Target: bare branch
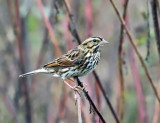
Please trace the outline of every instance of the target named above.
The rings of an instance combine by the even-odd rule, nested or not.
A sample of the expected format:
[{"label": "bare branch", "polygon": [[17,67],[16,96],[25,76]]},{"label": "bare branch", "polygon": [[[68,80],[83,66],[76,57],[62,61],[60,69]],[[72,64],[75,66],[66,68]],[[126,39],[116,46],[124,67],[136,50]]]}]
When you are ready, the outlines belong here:
[{"label": "bare branch", "polygon": [[[121,23],[120,38],[119,49],[118,54],[119,68],[120,82],[120,91],[121,89],[120,94],[120,122],[122,123],[124,118],[124,105],[125,101],[124,94],[124,85],[123,70],[123,50],[124,36],[124,32],[123,34],[124,30],[123,26]],[[124,5],[123,16],[124,21],[126,18],[127,9],[129,0],[125,0]]]},{"label": "bare branch", "polygon": [[157,91],[153,81],[151,77],[145,64],[142,57],[139,52],[134,42],[135,42],[132,37],[128,29],[125,24],[124,20],[120,14],[114,2],[112,1],[114,0],[110,0],[111,3],[120,21],[123,25],[126,32],[126,34],[127,34],[131,44],[132,44],[133,47],[142,65],[146,74],[146,76],[147,76],[153,90],[160,104],[160,98]]},{"label": "bare branch", "polygon": [[[106,123],[106,122],[103,117],[98,110],[90,97],[88,93],[85,89],[84,87],[83,92],[85,96],[89,102],[90,106],[92,107],[99,117],[102,122],[105,123]],[[77,79],[78,86],[82,87],[83,89],[82,81],[81,83],[78,77],[75,77],[76,81]]]},{"label": "bare branch", "polygon": [[155,0],[152,0],[151,2],[152,14],[154,26],[155,33],[157,44],[158,53],[159,57],[159,63],[160,61],[160,31],[159,33],[160,29],[159,31],[159,25],[157,11],[157,5]]}]

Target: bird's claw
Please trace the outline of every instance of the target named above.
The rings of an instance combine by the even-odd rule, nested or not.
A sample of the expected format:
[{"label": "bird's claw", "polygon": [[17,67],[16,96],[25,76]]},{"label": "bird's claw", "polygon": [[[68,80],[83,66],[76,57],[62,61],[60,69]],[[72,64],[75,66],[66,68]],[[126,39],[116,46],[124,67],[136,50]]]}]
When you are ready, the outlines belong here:
[{"label": "bird's claw", "polygon": [[80,93],[79,88],[80,90],[79,86],[74,86],[72,89],[76,92],[81,96]]},{"label": "bird's claw", "polygon": [[83,91],[83,88],[84,90],[87,85],[86,83],[82,82],[81,83],[78,87],[77,85],[77,88]]},{"label": "bird's claw", "polygon": [[83,85],[79,86],[81,85],[77,86],[73,86],[75,87],[71,88],[81,96],[80,94],[80,90],[83,91],[83,88],[84,90],[87,85],[86,83],[80,83]]}]

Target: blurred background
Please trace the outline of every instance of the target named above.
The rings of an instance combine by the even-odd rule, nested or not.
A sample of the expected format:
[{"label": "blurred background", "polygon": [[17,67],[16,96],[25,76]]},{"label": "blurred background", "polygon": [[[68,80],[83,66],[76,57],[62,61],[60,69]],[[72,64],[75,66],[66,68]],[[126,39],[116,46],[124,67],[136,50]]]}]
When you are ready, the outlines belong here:
[{"label": "blurred background", "polygon": [[[74,94],[72,90],[65,85],[61,79],[52,77],[51,75],[47,75],[39,74],[21,79],[18,76],[23,73],[31,71],[41,67],[45,64],[53,60],[62,54],[78,45],[75,30],[77,30],[79,37],[82,41],[91,36],[101,36],[110,43],[101,50],[101,60],[97,66],[96,71],[104,90],[110,101],[118,117],[120,117],[122,111],[124,115],[122,122],[127,123],[156,123],[160,122],[159,106],[156,102],[156,97],[142,66],[125,32],[123,33],[122,52],[119,51],[120,40],[121,24],[109,0],[33,0],[0,0],[0,84],[0,123],[77,123],[78,121],[77,105],[75,105]],[[128,7],[125,20],[128,28],[132,36],[139,51],[143,58],[156,87],[158,88],[158,82],[160,77],[158,67],[159,69],[159,54],[157,48],[157,40],[154,29],[153,9],[150,0],[145,0],[141,1],[137,0],[128,0]],[[93,74],[91,73],[88,75],[80,78],[81,81],[86,83],[87,85],[86,89],[107,123],[114,123],[116,122],[96,81]],[[88,123],[94,122],[98,123],[100,121],[96,113],[90,113],[90,105],[82,93],[81,101],[83,122]],[[124,85],[124,109],[120,109],[120,103],[121,97],[120,95],[121,89],[119,69],[119,61],[118,54],[121,53]],[[122,16],[124,11],[124,6],[127,0],[113,0]],[[157,1],[157,16],[159,16],[160,12],[158,0]],[[70,12],[69,15],[66,5],[67,5]]]}]

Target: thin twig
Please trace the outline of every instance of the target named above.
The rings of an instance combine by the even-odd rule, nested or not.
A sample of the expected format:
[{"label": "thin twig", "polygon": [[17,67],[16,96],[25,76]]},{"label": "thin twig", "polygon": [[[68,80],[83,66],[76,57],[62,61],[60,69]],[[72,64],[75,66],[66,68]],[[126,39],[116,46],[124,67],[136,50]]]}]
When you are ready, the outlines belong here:
[{"label": "thin twig", "polygon": [[47,29],[48,29],[49,35],[53,44],[55,48],[56,55],[59,56],[61,55],[61,52],[59,46],[58,48],[58,43],[57,42],[54,34],[53,31],[52,27],[49,21],[44,12],[44,10],[41,0],[36,0],[41,13],[44,21]]},{"label": "thin twig", "polygon": [[81,107],[84,119],[85,123],[91,123],[92,118],[91,120],[89,116],[88,118],[88,112],[87,114],[86,109],[83,103],[82,102],[81,100]]},{"label": "thin twig", "polygon": [[[109,99],[104,90],[99,78],[96,72],[94,71],[93,70],[93,74],[96,80],[96,81],[98,84],[100,88],[100,90],[101,90],[106,102],[108,105],[112,113],[112,114],[114,117],[117,123],[119,123],[119,120],[114,110],[112,105],[109,100]],[[74,31],[71,31],[72,35],[74,36],[78,43],[79,44],[81,44],[81,40],[80,40],[79,36],[75,27],[75,25],[74,25],[72,30]],[[74,15],[71,14],[68,2],[65,0],[64,1],[66,7],[67,11],[67,12],[70,18],[71,23],[74,24],[73,19],[72,21],[72,16]]]},{"label": "thin twig", "polygon": [[[78,112],[78,123],[82,123],[82,119],[81,110],[81,103],[80,96],[76,91],[75,94],[75,98],[77,106]],[[79,85],[79,83],[77,79],[78,78],[74,78],[74,85],[77,86]]]},{"label": "thin twig", "polygon": [[[159,88],[160,90],[160,30],[159,26],[158,17],[157,11],[159,10],[159,15],[160,13],[159,3],[158,0],[151,0],[152,17],[153,18],[154,30],[157,44],[157,48],[159,57],[159,65],[158,69],[159,67],[158,74],[158,90],[160,93]],[[158,122],[158,118],[159,114],[160,104],[156,103],[158,102],[156,100],[154,115],[153,119],[153,123],[157,123]]]},{"label": "thin twig", "polygon": [[75,23],[73,19],[73,16],[70,11],[70,7],[68,1],[66,0],[64,0],[64,3],[67,10],[68,15],[70,19],[70,30],[72,33],[72,34],[74,37],[78,42],[78,44],[81,44],[81,41],[76,28]]},{"label": "thin twig", "polygon": [[93,70],[93,74],[100,88],[100,90],[101,90],[104,97],[106,101],[106,102],[108,105],[111,111],[111,112],[115,119],[117,123],[119,123],[119,120],[116,113],[115,112],[111,103],[108,97],[105,92],[105,90],[104,90],[99,78],[96,72],[94,71]]},{"label": "thin twig", "polygon": [[155,0],[152,0],[151,2],[152,14],[154,26],[154,28],[156,39],[158,52],[159,58],[159,62],[160,60],[160,31],[159,33],[160,29],[159,31],[159,25],[157,11],[157,5]]},{"label": "thin twig", "polygon": [[[25,72],[24,63],[25,65],[24,56],[24,51],[22,47],[22,36],[21,32],[22,34],[21,25],[21,20],[19,10],[19,1],[17,0],[15,0],[14,4],[15,6],[15,12],[16,18],[13,18],[17,20],[15,20],[16,28],[15,30],[16,36],[18,47],[20,59],[20,64],[22,74],[23,73]],[[21,85],[22,91],[23,89],[25,104],[24,102],[25,108],[25,118],[27,123],[31,123],[32,122],[31,107],[29,95],[28,89],[27,80],[28,79],[24,78],[20,80],[19,81],[19,85]]]},{"label": "thin twig", "polygon": [[76,93],[77,95],[77,100],[78,112],[78,123],[82,123],[82,114],[81,111],[82,113],[81,108],[81,104],[80,95]]},{"label": "thin twig", "polygon": [[157,91],[153,81],[151,77],[145,64],[142,57],[139,52],[134,42],[135,42],[132,37],[128,29],[125,24],[124,20],[120,14],[114,2],[112,1],[114,0],[110,0],[111,3],[120,21],[123,25],[127,35],[128,35],[129,40],[133,47],[142,65],[146,74],[146,76],[147,76],[153,90],[160,104],[160,98]]},{"label": "thin twig", "polygon": [[159,13],[160,16],[160,5],[159,0],[154,0],[156,1],[157,9]]},{"label": "thin twig", "polygon": [[[159,100],[156,100],[155,105],[154,112],[153,119],[152,123],[160,123],[158,122],[159,118],[160,106],[160,105],[158,101]],[[158,91],[160,94],[160,65],[157,67],[159,68],[158,73],[159,73],[158,86]]]},{"label": "thin twig", "polygon": [[150,44],[151,40],[150,27],[150,14],[149,7],[150,9],[149,5],[150,5],[148,1],[147,2],[147,43],[146,44],[147,48],[147,52],[145,60],[148,61],[148,58],[150,54]]},{"label": "thin twig", "polygon": [[[123,50],[124,36],[124,32],[123,34],[124,30],[123,26],[121,23],[120,37],[118,55],[119,67],[120,81],[120,91],[121,89],[120,94],[120,122],[122,123],[124,118],[124,105],[125,101],[124,94],[124,84],[123,71],[123,67],[122,69],[123,65]],[[129,0],[125,0],[124,5],[123,15],[123,19],[126,19],[126,16],[128,4]]]},{"label": "thin twig", "polygon": [[[49,34],[47,26],[46,26],[44,30],[44,34],[41,46],[38,56],[38,59],[36,64],[36,68],[37,70],[40,66],[42,60],[45,54],[46,48],[48,48],[49,39],[48,35],[49,37]],[[33,76],[32,81],[32,89],[33,91],[36,85],[36,76]],[[51,11],[50,14],[48,17],[48,20],[44,14],[44,16],[46,19],[47,20],[51,23],[51,19],[52,13]],[[53,0],[50,6],[50,10],[52,10],[54,6],[53,2],[54,2]],[[42,8],[40,7],[39,7],[40,9]],[[42,9],[41,11],[43,11]],[[50,23],[49,25],[51,25]]]},{"label": "thin twig", "polygon": [[[83,92],[85,96],[89,102],[89,103],[94,110],[97,114],[102,122],[105,123],[106,123],[106,122],[103,117],[98,110],[92,100],[85,88],[84,87]],[[83,87],[82,82],[81,83],[78,77],[75,77],[76,81],[77,79],[78,86]]]},{"label": "thin twig", "polygon": [[[42,43],[41,48],[39,52],[38,58],[36,66],[36,68],[37,70],[40,66],[40,64],[42,60],[45,53],[45,49],[46,49],[48,45],[47,45],[49,41],[48,34],[48,30],[45,26],[43,39]],[[48,21],[50,22],[50,26],[52,24],[51,21],[51,19],[53,12],[51,12],[50,13],[48,17]],[[50,10],[52,11],[54,7],[54,0],[52,0],[50,7]],[[41,11],[43,11],[42,9]],[[45,15],[44,17],[46,17]]]},{"label": "thin twig", "polygon": [[[85,0],[85,21],[86,33],[86,37],[88,37],[92,36],[92,32],[93,26],[92,25],[93,21],[92,12],[92,0]],[[97,82],[95,82],[94,87],[95,85],[95,89],[97,104],[97,108],[100,109],[101,109],[101,102],[100,89]],[[93,91],[90,92],[95,93]],[[96,116],[95,119],[97,118]]]}]

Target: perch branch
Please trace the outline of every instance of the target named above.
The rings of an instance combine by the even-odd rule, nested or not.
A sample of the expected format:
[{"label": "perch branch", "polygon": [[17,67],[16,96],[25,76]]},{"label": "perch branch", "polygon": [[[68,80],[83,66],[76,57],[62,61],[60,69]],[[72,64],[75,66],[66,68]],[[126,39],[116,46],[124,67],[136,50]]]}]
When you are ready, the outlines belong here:
[{"label": "perch branch", "polygon": [[[105,123],[106,123],[106,122],[101,114],[96,107],[88,93],[84,87],[83,92],[85,96],[89,102],[89,103],[94,110],[97,114],[102,122]],[[76,81],[77,79],[78,86],[82,87],[83,89],[82,81],[81,83],[78,77],[75,77]]]}]

